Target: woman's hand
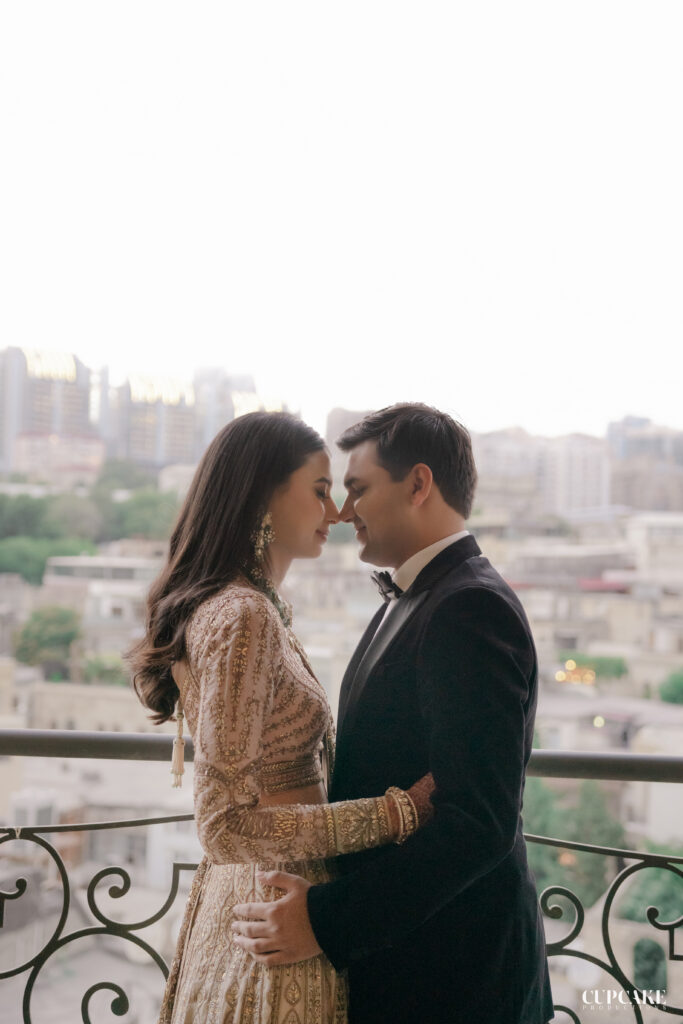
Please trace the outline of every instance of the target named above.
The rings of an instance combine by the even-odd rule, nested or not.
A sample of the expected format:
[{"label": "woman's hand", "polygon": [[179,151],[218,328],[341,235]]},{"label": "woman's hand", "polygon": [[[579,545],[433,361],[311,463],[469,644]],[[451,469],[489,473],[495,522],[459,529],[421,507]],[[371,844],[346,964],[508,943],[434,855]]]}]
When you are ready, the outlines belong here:
[{"label": "woman's hand", "polygon": [[[433,776],[429,773],[416,782],[407,791],[401,791],[392,787],[387,791],[387,809],[391,836],[394,841],[401,843],[411,834],[430,820],[433,816],[434,810],[430,798],[435,788]],[[406,796],[408,800],[408,820],[406,820]],[[413,821],[413,808],[417,819]]]},{"label": "woman's hand", "polygon": [[435,789],[435,783],[431,772],[414,783],[407,792],[413,801],[418,814],[419,828],[432,819],[434,812],[434,808],[430,798]]}]

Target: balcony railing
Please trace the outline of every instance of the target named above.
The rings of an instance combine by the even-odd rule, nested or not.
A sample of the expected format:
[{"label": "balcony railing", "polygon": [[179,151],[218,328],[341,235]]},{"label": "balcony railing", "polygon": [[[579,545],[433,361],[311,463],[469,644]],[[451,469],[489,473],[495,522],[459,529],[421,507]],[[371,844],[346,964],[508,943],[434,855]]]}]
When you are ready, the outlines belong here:
[{"label": "balcony railing", "polygon": [[[600,969],[613,981],[612,989],[583,991],[585,1019],[596,1020],[595,1010],[621,1010],[620,1020],[630,1019],[643,1024],[646,1012],[665,1013],[673,1017],[683,1017],[683,998],[675,1006],[668,993],[637,988],[615,951],[612,911],[624,884],[646,868],[665,869],[683,880],[683,857],[598,846],[542,836],[526,835],[527,841],[631,862],[618,871],[603,899],[600,925],[605,954],[598,956],[581,948],[586,911],[577,894],[559,884],[546,888],[539,899],[543,913],[548,919],[564,919],[563,899],[573,912],[564,935],[547,943],[548,957],[573,957]],[[26,974],[22,1003],[23,1024],[42,1024],[32,1016],[32,998],[38,977],[55,953],[82,938],[108,935],[136,945],[166,979],[169,968],[161,954],[138,933],[164,918],[177,896],[181,873],[194,871],[197,864],[174,862],[168,896],[155,914],[129,924],[111,918],[98,903],[98,886],[107,880],[109,897],[119,899],[131,891],[131,874],[122,866],[105,867],[95,873],[86,886],[87,905],[97,924],[84,928],[67,930],[73,896],[63,858],[45,836],[63,833],[139,827],[193,819],[192,813],[130,820],[40,826],[0,827],[0,845],[23,839],[42,849],[55,866],[62,893],[57,923],[42,948],[23,962],[0,972],[0,981]],[[0,730],[0,756],[78,757],[133,760],[170,761],[172,736],[133,735],[26,730]],[[683,757],[539,750],[533,752],[527,774],[550,777],[683,783]],[[657,907],[648,907],[646,915],[653,932],[664,944],[669,965],[683,960],[683,916],[665,922]],[[81,1022],[91,1024],[91,999],[101,990],[111,994],[110,1011],[116,1016],[123,1016],[130,1011],[130,999],[119,983],[103,980],[90,985],[80,1001]],[[0,937],[7,902],[18,900],[27,892],[28,880],[19,876],[10,891],[0,891]],[[557,1003],[554,1010],[576,1024],[582,1024],[576,1009]],[[192,743],[186,740],[186,760],[192,760]],[[8,1003],[1,997],[0,1008]]]}]

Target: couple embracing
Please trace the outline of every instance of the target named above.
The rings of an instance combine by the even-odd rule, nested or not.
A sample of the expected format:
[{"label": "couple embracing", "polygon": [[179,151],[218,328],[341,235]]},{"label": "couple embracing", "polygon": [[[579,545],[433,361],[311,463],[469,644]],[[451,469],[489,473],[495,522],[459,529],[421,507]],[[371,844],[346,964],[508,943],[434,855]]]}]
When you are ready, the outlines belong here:
[{"label": "couple embracing", "polygon": [[[288,414],[252,413],[229,423],[214,439],[200,463],[171,538],[168,563],[150,591],[146,635],[131,656],[138,695],[159,723],[184,713],[194,744],[195,819],[204,856],[193,880],[158,1024],[524,1024],[545,1024],[553,1015],[542,924],[522,833],[521,806],[537,698],[537,660],[527,620],[519,601],[465,529],[477,480],[469,433],[450,416],[421,404],[400,404],[370,415],[344,433],[337,443],[348,456],[342,510],[332,501],[329,453],[315,431]],[[319,556],[330,528],[339,521],[354,523],[362,561],[395,570],[376,575],[384,599],[362,637],[342,681],[336,738],[327,699],[291,626],[291,609],[278,592],[293,559]]]}]

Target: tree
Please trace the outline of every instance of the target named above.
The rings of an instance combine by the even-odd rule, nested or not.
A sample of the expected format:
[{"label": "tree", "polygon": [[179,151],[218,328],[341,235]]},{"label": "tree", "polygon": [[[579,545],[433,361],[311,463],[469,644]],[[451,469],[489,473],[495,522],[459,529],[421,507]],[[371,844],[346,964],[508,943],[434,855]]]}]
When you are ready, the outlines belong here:
[{"label": "tree", "polygon": [[[603,789],[593,780],[586,780],[579,788],[577,804],[573,816],[568,818],[570,826],[568,838],[576,842],[588,842],[593,845],[623,848],[626,843],[622,826],[609,812]],[[609,860],[603,855],[584,852],[577,852],[567,870],[569,885],[575,891],[586,907],[591,906],[607,889],[609,882],[608,876]]]},{"label": "tree", "polygon": [[80,636],[80,620],[78,614],[71,608],[59,606],[46,606],[33,612],[28,621],[21,630],[18,637],[15,654],[18,661],[32,665],[50,662],[63,663],[68,662],[71,644]]},{"label": "tree", "polygon": [[659,692],[661,700],[667,702],[672,703],[683,704],[683,670],[677,670],[670,674],[660,687]]},{"label": "tree", "polygon": [[129,674],[121,658],[116,655],[97,655],[87,659],[84,668],[84,680],[88,683],[99,683],[111,685],[128,686],[130,682]]},{"label": "tree", "polygon": [[[530,834],[554,838],[558,838],[562,830],[561,823],[563,815],[558,806],[557,798],[551,788],[539,777],[529,776],[525,782],[523,816],[524,831]],[[561,850],[545,844],[529,843],[527,847],[528,861],[534,876],[539,894],[550,885],[565,885],[567,881],[564,869],[558,860]]]},{"label": "tree", "polygon": [[561,651],[558,656],[560,661],[573,660],[578,668],[588,668],[593,670],[598,678],[620,678],[628,673],[628,667],[625,659],[619,656],[600,656],[580,653],[575,651]]},{"label": "tree", "polygon": [[4,572],[19,573],[27,582],[37,585],[41,583],[45,570],[46,562],[49,557],[63,555],[96,554],[96,548],[90,541],[73,538],[38,538],[26,536],[16,536],[0,539],[0,573]]},{"label": "tree", "polygon": [[98,540],[102,541],[119,539],[125,537],[141,537],[158,540],[165,540],[169,537],[175,523],[179,508],[179,501],[176,495],[151,489],[136,491],[124,501],[115,501],[108,492],[100,492],[94,499],[101,518],[101,524]]},{"label": "tree", "polygon": [[94,491],[98,493],[105,491],[110,492],[114,490],[137,490],[153,486],[156,481],[155,473],[145,469],[130,461],[118,459],[108,459],[103,465],[99,475],[94,485]]},{"label": "tree", "polygon": [[119,539],[125,536],[124,521],[124,502],[114,501],[110,493],[104,491],[93,495],[93,500],[97,508],[100,518],[100,527],[96,541],[101,542]]},{"label": "tree", "polygon": [[71,494],[61,494],[49,499],[43,527],[45,533],[52,537],[81,537],[93,541],[98,538],[102,525],[102,516],[94,502],[90,499]]},{"label": "tree", "polygon": [[178,514],[179,501],[174,494],[148,490],[136,492],[127,502],[122,503],[124,537],[142,537],[152,539],[168,539]]},{"label": "tree", "polygon": [[[650,906],[655,906],[660,912],[660,921],[670,921],[678,919],[683,913],[683,878],[675,872],[666,868],[648,867],[638,872],[619,906],[619,916],[630,920],[647,922],[646,910]],[[683,856],[683,848],[665,847],[648,841],[647,848],[650,852],[678,856]]]},{"label": "tree", "polygon": [[126,517],[126,509],[131,498],[121,501],[114,498],[114,491],[138,492],[142,490],[155,492],[156,477],[153,472],[126,460],[110,459],[105,462],[100,474],[91,491],[91,498],[97,508],[100,519],[99,531],[96,539],[101,542],[119,539],[130,535]]},{"label": "tree", "polygon": [[94,500],[65,493],[36,499],[27,495],[9,496],[0,494],[0,538],[18,537],[47,538],[80,537],[95,541],[101,528],[101,515]]},{"label": "tree", "polygon": [[0,538],[14,537],[20,535],[24,536],[45,537],[44,523],[47,507],[47,498],[36,498],[26,495],[11,496],[2,494],[0,498]]},{"label": "tree", "polygon": [[665,991],[667,987],[667,968],[665,952],[657,942],[648,938],[641,938],[634,944],[634,984],[637,989],[648,991]]}]

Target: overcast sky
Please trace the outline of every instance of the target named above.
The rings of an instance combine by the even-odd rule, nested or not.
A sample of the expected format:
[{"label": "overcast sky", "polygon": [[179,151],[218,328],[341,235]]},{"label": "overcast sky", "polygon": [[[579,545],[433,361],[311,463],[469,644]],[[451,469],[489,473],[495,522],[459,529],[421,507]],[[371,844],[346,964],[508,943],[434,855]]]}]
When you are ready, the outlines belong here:
[{"label": "overcast sky", "polygon": [[329,407],[370,408],[405,399],[425,400],[453,411],[476,431],[517,424],[535,432],[604,431],[607,422],[632,411],[683,429],[683,5],[677,0],[537,2],[265,2],[10,0],[0,10],[0,345],[66,349],[96,367],[107,362],[119,377],[139,370],[180,376],[203,364],[252,373],[265,397],[283,396],[319,429]]}]

